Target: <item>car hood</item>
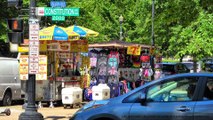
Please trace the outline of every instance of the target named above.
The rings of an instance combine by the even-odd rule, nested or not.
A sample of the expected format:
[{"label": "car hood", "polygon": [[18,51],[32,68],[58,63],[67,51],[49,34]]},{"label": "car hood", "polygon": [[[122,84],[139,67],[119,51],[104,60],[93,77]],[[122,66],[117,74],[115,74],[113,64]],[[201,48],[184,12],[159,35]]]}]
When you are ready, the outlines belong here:
[{"label": "car hood", "polygon": [[82,111],[92,108],[92,107],[100,105],[101,107],[101,105],[105,105],[109,103],[110,100],[108,99],[106,100],[97,100],[91,101],[84,105],[79,111]]}]

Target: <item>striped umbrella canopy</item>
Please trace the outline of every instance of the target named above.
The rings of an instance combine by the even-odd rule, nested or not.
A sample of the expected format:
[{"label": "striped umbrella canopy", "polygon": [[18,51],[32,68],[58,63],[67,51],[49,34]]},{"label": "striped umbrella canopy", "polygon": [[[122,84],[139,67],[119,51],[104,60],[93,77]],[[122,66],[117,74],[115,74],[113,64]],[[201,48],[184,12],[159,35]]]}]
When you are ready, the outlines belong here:
[{"label": "striped umbrella canopy", "polygon": [[95,37],[99,35],[99,33],[90,29],[80,26],[74,25],[72,26],[70,26],[66,28],[66,31],[68,34],[73,32],[79,34],[81,38],[82,37],[93,37],[91,36]]},{"label": "striped umbrella canopy", "polygon": [[69,36],[74,36],[79,37],[79,34],[75,33],[69,33],[69,35],[66,31],[66,28],[59,26],[54,25],[49,27],[44,28],[39,31],[39,40],[55,40],[62,41],[60,40],[65,41],[67,41]]}]

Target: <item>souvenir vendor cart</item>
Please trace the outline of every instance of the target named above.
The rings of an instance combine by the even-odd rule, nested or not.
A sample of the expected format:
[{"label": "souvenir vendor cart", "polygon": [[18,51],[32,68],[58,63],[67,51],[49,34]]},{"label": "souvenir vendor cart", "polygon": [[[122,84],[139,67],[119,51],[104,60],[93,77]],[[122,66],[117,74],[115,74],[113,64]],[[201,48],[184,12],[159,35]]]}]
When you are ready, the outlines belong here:
[{"label": "souvenir vendor cart", "polygon": [[[141,79],[140,72],[141,74],[142,63],[141,61],[144,55],[149,55],[150,46],[146,45],[131,43],[116,40],[114,41],[104,42],[100,43],[90,44],[89,45],[90,67],[91,85],[95,80],[97,84],[102,83],[108,84],[110,88],[110,97],[115,97],[122,94],[127,92],[135,88],[135,85],[133,85],[137,80]],[[118,85],[124,86],[125,83],[125,88],[126,89],[114,91],[117,87],[119,89]],[[144,61],[144,63],[149,63],[149,58],[148,61]],[[132,85],[127,85],[127,84],[131,84]]]},{"label": "souvenir vendor cart", "polygon": [[[36,101],[45,102],[50,103],[50,107],[53,107],[53,102],[61,102],[62,98],[61,92],[62,88],[67,87],[80,86],[80,73],[79,69],[81,65],[82,57],[80,52],[88,52],[88,44],[87,40],[79,40],[79,35],[71,30],[70,32],[65,30],[64,28],[60,27],[54,25],[43,29],[39,31],[39,52],[40,50],[39,57],[39,72],[36,76]],[[28,78],[28,47],[29,43],[27,42],[19,47],[19,52],[21,52],[20,61],[20,78],[22,81],[23,92],[27,93],[26,86]]]}]

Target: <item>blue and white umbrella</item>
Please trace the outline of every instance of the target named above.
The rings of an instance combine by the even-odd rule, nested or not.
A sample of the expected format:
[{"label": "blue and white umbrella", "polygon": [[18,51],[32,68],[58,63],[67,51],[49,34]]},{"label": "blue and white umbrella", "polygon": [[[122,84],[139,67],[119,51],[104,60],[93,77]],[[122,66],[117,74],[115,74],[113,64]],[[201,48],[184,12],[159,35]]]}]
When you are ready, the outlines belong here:
[{"label": "blue and white umbrella", "polygon": [[69,36],[72,36],[70,35],[74,36],[79,37],[79,35],[74,33],[70,34],[69,35],[66,31],[66,28],[54,25],[46,28],[43,28],[43,29],[39,31],[39,39],[42,40],[54,40],[63,41],[67,41]]},{"label": "blue and white umbrella", "polygon": [[87,28],[80,26],[72,25],[74,26],[70,26],[66,28],[66,31],[68,34],[73,32],[79,34],[81,38],[82,37],[92,37],[93,36],[94,37],[99,35],[99,33]]}]

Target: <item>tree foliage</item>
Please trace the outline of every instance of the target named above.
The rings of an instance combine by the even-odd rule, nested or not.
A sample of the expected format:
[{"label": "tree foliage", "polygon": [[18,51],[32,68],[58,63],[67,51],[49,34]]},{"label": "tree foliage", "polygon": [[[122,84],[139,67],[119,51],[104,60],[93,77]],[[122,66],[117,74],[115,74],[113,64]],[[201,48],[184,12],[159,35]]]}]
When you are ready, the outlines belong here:
[{"label": "tree foliage", "polygon": [[[211,47],[213,43],[213,24],[212,20],[213,16],[213,4],[212,0],[162,0],[155,0],[155,15],[154,20],[155,44],[160,50],[164,55],[171,56],[175,56],[179,58],[183,57],[185,55],[191,55],[197,57],[197,60],[207,56],[212,56],[213,51],[213,47]],[[100,33],[99,37],[92,38],[88,38],[90,43],[97,42],[108,41],[116,39],[119,39],[119,34],[120,28],[119,17],[121,14],[124,18],[122,25],[124,40],[128,42],[132,42],[146,44],[151,44],[151,29],[152,7],[152,0],[100,0],[76,0],[72,1],[66,0],[67,7],[76,7],[80,8],[80,17],[66,17],[64,22],[56,22],[51,20],[51,17],[41,17],[40,24],[41,28],[49,26],[54,24],[66,27],[74,24],[86,27],[96,31]],[[7,8],[7,0],[1,0],[0,4],[4,9],[0,13],[0,40],[6,41],[7,37],[7,31],[6,18],[16,17],[20,14],[24,14],[24,12],[20,10],[16,10],[15,8]],[[49,7],[50,0],[37,0],[37,6],[42,7]],[[23,8],[29,8],[29,4],[30,0],[24,0]],[[25,16],[26,25],[24,26],[28,26],[27,23],[28,18]],[[28,31],[26,27],[26,32]]]}]

